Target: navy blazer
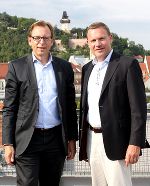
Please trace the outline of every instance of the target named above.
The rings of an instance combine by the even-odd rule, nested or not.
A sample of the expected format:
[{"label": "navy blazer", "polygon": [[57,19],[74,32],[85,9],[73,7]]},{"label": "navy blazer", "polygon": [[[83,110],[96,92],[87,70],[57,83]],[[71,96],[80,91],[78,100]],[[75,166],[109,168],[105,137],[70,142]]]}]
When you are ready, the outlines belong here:
[{"label": "navy blazer", "polygon": [[[6,80],[5,99],[4,104],[3,115],[2,138],[3,144],[12,144],[16,149],[16,155],[19,155],[23,153],[27,147],[30,141],[33,134],[38,115],[39,107],[39,99],[38,90],[35,71],[33,61],[32,55],[29,55],[22,58],[13,61],[9,63],[9,68]],[[67,148],[68,140],[78,140],[77,123],[76,108],[75,99],[74,76],[71,64],[54,56],[52,63],[55,74],[58,93],[58,97],[57,101],[60,115],[62,123],[62,138],[64,145],[66,153],[67,155]]]},{"label": "navy blazer", "polygon": [[[101,119],[102,133],[105,150],[107,157],[112,160],[119,160],[125,158],[127,148],[129,144],[138,146],[145,147],[146,123],[147,111],[146,106],[146,102],[145,89],[142,77],[142,73],[138,63],[135,59],[119,55],[114,52],[113,51],[106,73],[102,87],[101,93],[99,101],[99,110]],[[92,62],[90,62],[83,67],[82,76],[82,83],[80,113],[80,119],[79,123],[80,129],[80,150],[79,159],[83,160],[87,159],[86,147],[87,143],[87,136],[88,124],[86,120],[87,116],[88,109],[87,96],[87,90],[88,80],[91,72],[93,68]]]}]

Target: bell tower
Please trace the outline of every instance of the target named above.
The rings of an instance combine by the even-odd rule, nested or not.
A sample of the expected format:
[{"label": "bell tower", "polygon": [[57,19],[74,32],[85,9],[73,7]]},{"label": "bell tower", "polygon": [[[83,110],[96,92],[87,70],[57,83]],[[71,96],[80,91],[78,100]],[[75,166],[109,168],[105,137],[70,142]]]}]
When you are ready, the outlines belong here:
[{"label": "bell tower", "polygon": [[60,20],[61,26],[61,30],[63,30],[65,32],[69,33],[70,31],[69,27],[70,21],[70,19],[68,19],[67,12],[65,11],[63,11],[62,19]]}]

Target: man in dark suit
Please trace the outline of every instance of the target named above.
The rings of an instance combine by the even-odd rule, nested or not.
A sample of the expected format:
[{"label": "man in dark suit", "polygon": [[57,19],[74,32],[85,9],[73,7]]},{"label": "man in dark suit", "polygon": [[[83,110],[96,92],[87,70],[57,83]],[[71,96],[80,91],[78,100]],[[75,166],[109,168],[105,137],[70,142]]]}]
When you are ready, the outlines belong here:
[{"label": "man in dark suit", "polygon": [[92,182],[92,186],[131,186],[130,165],[135,163],[138,161],[141,150],[145,145],[146,121],[146,116],[147,112],[146,107],[146,101],[145,90],[142,78],[142,74],[138,63],[136,60],[129,57],[122,56],[114,52],[111,46],[112,40],[112,36],[108,27],[104,23],[98,22],[99,23],[94,23],[89,26],[87,32],[87,41],[92,54],[94,55],[94,59],[83,67],[82,74],[82,79],[80,117],[80,150],[79,159],[88,161],[91,168]]},{"label": "man in dark suit", "polygon": [[6,80],[6,87],[3,114],[3,142],[5,150],[5,159],[8,165],[15,164],[17,176],[17,186],[24,186],[45,186],[47,185],[58,186],[63,168],[66,155],[68,160],[73,159],[76,152],[76,140],[78,139],[77,128],[77,122],[75,98],[74,79],[74,75],[70,63],[51,55],[50,50],[54,41],[53,27],[48,23],[44,21],[39,21],[34,23],[33,23],[29,29],[28,36],[28,42],[32,50],[32,54],[13,61],[9,63],[9,68]]}]

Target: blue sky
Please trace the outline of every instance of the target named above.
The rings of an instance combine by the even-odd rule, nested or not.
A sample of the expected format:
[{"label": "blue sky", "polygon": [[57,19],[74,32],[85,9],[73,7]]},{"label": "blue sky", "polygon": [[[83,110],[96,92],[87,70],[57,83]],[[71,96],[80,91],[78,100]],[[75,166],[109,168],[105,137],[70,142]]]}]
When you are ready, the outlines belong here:
[{"label": "blue sky", "polygon": [[116,33],[118,36],[122,37],[127,38],[131,41],[135,41],[136,44],[142,44],[146,50],[150,50],[150,0],[144,0],[140,1],[136,0],[106,0],[102,1],[98,0],[0,0],[0,13],[5,12],[13,16],[15,15],[19,17],[34,18],[38,20],[44,20],[48,21],[54,25],[60,26],[59,22],[62,16],[62,11],[67,11],[70,21],[71,19],[70,27],[82,28],[86,27],[93,22],[97,21],[101,21],[107,24],[112,32]]}]

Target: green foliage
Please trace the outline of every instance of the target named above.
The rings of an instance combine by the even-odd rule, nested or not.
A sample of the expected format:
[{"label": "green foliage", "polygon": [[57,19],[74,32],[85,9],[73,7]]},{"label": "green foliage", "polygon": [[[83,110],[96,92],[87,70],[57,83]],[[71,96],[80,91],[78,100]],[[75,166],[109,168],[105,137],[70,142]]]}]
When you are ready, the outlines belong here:
[{"label": "green foliage", "polygon": [[132,51],[128,48],[127,48],[123,50],[123,55],[130,56],[131,56],[133,55]]},{"label": "green foliage", "polygon": [[70,53],[67,51],[54,51],[51,53],[55,56],[59,57],[63,59],[68,60],[70,56]]},{"label": "green foliage", "polygon": [[[1,13],[0,14],[0,62],[7,62],[15,59],[25,55],[31,52],[31,50],[27,42],[27,31],[29,27],[32,23],[36,21],[35,19],[29,18],[31,19],[23,18],[19,18],[16,16],[11,16],[9,15],[5,12]],[[86,34],[87,28],[84,29],[80,28],[72,28],[71,32],[70,33],[66,33],[59,29],[55,25],[54,30],[56,39],[60,39],[64,49],[63,51],[59,51],[54,47],[52,53],[57,56],[58,56],[67,60],[69,59],[70,55],[84,55],[85,57],[89,57],[89,50],[88,45],[87,45],[83,47],[78,46],[74,49],[69,48],[69,39],[72,38],[85,38]],[[126,38],[119,37],[118,35],[113,33],[113,41],[112,46],[114,50],[121,54],[124,54],[128,56],[140,55],[144,56],[146,53],[146,55],[150,55],[150,50],[145,51],[142,45],[138,44],[137,46],[134,41],[130,41]]]},{"label": "green foliage", "polygon": [[112,33],[113,37],[112,48],[117,52],[121,54],[123,54],[123,52],[126,48],[127,50],[128,44],[127,43],[128,39],[126,38],[122,38],[117,36],[119,35],[113,33],[113,35]]},{"label": "green foliage", "polygon": [[57,28],[57,26],[54,26],[55,39],[59,39],[63,33],[60,29]]},{"label": "green foliage", "polygon": [[136,45],[134,41],[128,41],[128,38],[117,37],[119,36],[113,33],[113,37],[112,48],[117,52],[121,54],[123,54],[129,56],[135,56],[139,55],[144,56],[145,54],[145,52],[144,47],[140,44]]},{"label": "green foliage", "polygon": [[130,41],[128,45],[128,47],[132,53],[132,55],[136,55],[134,56],[139,55],[144,56],[145,55],[145,51],[143,46],[140,44],[136,45],[134,41]]},{"label": "green foliage", "polygon": [[27,32],[28,28],[32,23],[36,21],[35,19],[19,18],[18,18],[15,16],[10,16],[6,13],[5,12],[1,14],[0,15],[0,36],[1,34],[0,41],[0,62],[9,62],[7,61],[13,60],[25,55],[30,52],[30,49],[27,42]]},{"label": "green foliage", "polygon": [[61,42],[63,46],[63,47],[67,49],[69,45],[69,35],[65,34],[64,33],[61,37]]},{"label": "green foliage", "polygon": [[150,56],[150,50],[146,50],[145,53],[146,56]]},{"label": "green foliage", "polygon": [[75,49],[71,48],[66,48],[66,50],[62,51],[57,51],[56,48],[53,49],[52,54],[56,56],[64,59],[68,61],[70,56],[73,55],[81,55],[83,56],[84,54],[84,57],[88,57],[89,59],[89,55],[90,51],[88,45],[83,46],[85,47],[77,46]]},{"label": "green foliage", "polygon": [[77,38],[75,39],[84,38],[86,37],[86,33],[87,27],[86,29],[76,28],[72,28],[71,32],[72,38]]},{"label": "green foliage", "polygon": [[76,55],[84,55],[85,57],[89,57],[90,51],[90,50],[87,44],[85,46],[81,47],[82,46],[77,46],[75,50],[76,50]]}]

